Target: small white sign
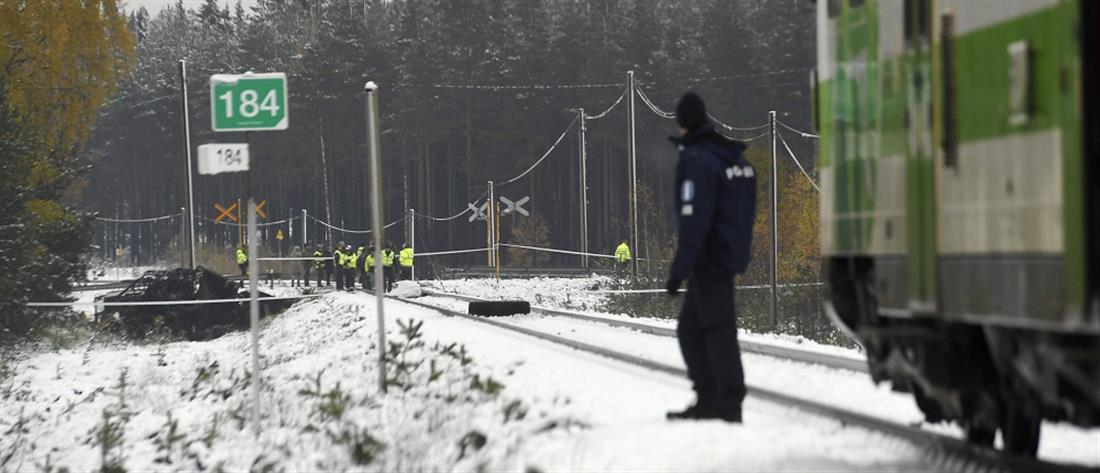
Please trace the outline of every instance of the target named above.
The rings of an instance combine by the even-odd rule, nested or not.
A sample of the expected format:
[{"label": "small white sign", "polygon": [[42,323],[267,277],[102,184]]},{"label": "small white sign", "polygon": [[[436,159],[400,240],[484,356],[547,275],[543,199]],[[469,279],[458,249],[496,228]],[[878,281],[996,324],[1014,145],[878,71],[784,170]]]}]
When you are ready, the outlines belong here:
[{"label": "small white sign", "polygon": [[217,143],[198,146],[198,174],[210,175],[228,172],[237,172],[249,170],[249,148],[247,143]]}]

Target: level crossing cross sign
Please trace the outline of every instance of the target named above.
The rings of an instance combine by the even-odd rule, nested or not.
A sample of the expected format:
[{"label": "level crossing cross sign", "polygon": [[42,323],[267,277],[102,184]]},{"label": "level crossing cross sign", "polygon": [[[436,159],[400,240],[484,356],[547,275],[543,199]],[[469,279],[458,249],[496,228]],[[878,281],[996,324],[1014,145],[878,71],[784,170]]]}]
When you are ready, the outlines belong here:
[{"label": "level crossing cross sign", "polygon": [[286,75],[282,73],[247,73],[243,74],[215,74],[210,77],[212,129],[217,132],[284,130],[288,128],[287,88]]},{"label": "level crossing cross sign", "polygon": [[500,201],[506,205],[506,209],[500,213],[505,214],[515,212],[527,217],[531,214],[526,210],[521,207],[530,200],[530,196],[525,196],[517,201],[513,201],[501,195]]},{"label": "level crossing cross sign", "polygon": [[231,213],[236,209],[238,205],[235,201],[233,204],[228,207],[224,207],[219,203],[214,204],[215,209],[219,211],[219,215],[215,218],[215,223],[219,223],[224,218],[228,219],[234,223],[237,223],[237,218]]}]

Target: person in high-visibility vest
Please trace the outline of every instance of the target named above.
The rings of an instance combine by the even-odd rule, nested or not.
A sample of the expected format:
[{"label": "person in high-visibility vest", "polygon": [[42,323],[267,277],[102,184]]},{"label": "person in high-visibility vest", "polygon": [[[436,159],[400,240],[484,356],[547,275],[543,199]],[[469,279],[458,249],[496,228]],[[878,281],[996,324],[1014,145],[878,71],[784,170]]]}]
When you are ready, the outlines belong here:
[{"label": "person in high-visibility vest", "polygon": [[392,289],[394,278],[394,270],[393,266],[395,254],[392,248],[392,243],[387,242],[382,252],[382,262],[384,269],[384,289],[387,293]]},{"label": "person in high-visibility vest", "polygon": [[365,259],[363,267],[366,277],[365,287],[370,290],[374,290],[374,267],[375,263],[374,252],[374,244],[370,244],[365,252]]},{"label": "person in high-visibility vest", "polygon": [[616,262],[616,270],[620,275],[625,273],[632,258],[630,249],[626,241],[624,239],[618,246],[614,254]]},{"label": "person in high-visibility vest", "polygon": [[329,286],[332,270],[332,262],[330,256],[321,244],[317,244],[313,256],[327,259],[314,261],[314,267],[317,271],[317,286],[320,287],[323,281],[325,286]]},{"label": "person in high-visibility vest", "polygon": [[356,250],[356,263],[355,272],[357,276],[357,280],[362,284],[364,288],[367,288],[366,268],[365,264],[366,260],[365,253],[365,245],[359,245]]},{"label": "person in high-visibility vest", "polygon": [[405,243],[399,254],[399,263],[401,267],[403,280],[412,280],[412,273],[414,261],[414,251],[407,242]]},{"label": "person in high-visibility vest", "polygon": [[248,269],[248,257],[244,250],[242,246],[238,246],[236,250],[236,261],[239,267],[242,276],[247,275]]},{"label": "person in high-visibility vest", "polygon": [[358,254],[354,252],[352,247],[350,244],[345,246],[345,281],[344,285],[346,290],[351,291],[355,289],[355,283],[356,279]]},{"label": "person in high-visibility vest", "polygon": [[341,240],[334,249],[332,261],[335,268],[335,274],[336,290],[344,290],[345,274],[346,270],[347,256],[344,252],[345,243]]}]

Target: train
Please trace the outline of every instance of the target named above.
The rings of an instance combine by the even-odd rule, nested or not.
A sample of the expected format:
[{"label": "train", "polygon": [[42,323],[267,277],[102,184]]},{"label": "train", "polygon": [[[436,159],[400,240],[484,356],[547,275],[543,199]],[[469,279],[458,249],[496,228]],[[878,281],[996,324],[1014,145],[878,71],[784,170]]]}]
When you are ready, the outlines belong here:
[{"label": "train", "polygon": [[817,62],[812,79],[813,119],[819,134],[820,231],[825,313],[865,349],[872,379],[911,394],[928,422],[956,421],[968,442],[993,448],[999,432],[1001,449],[1016,455],[1036,456],[1044,420],[1095,428],[1100,420],[1100,0],[816,0]]}]

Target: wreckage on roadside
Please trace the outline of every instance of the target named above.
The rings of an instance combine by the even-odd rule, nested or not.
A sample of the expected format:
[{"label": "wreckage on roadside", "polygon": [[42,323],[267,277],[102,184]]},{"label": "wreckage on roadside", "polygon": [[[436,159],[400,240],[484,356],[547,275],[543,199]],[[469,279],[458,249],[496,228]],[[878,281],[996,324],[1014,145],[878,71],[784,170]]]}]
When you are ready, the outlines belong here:
[{"label": "wreckage on roadside", "polygon": [[[96,298],[97,306],[96,322],[116,325],[132,338],[143,338],[151,333],[164,332],[191,340],[203,340],[215,338],[231,331],[247,329],[249,325],[249,304],[248,291],[239,283],[202,267],[194,269],[183,268],[148,271],[125,288]],[[261,317],[281,311],[293,304],[291,300],[262,300],[260,304]],[[139,303],[134,305],[112,306],[108,303]],[[272,295],[261,292],[259,297],[264,298]],[[190,304],[180,302],[196,301]]]}]

